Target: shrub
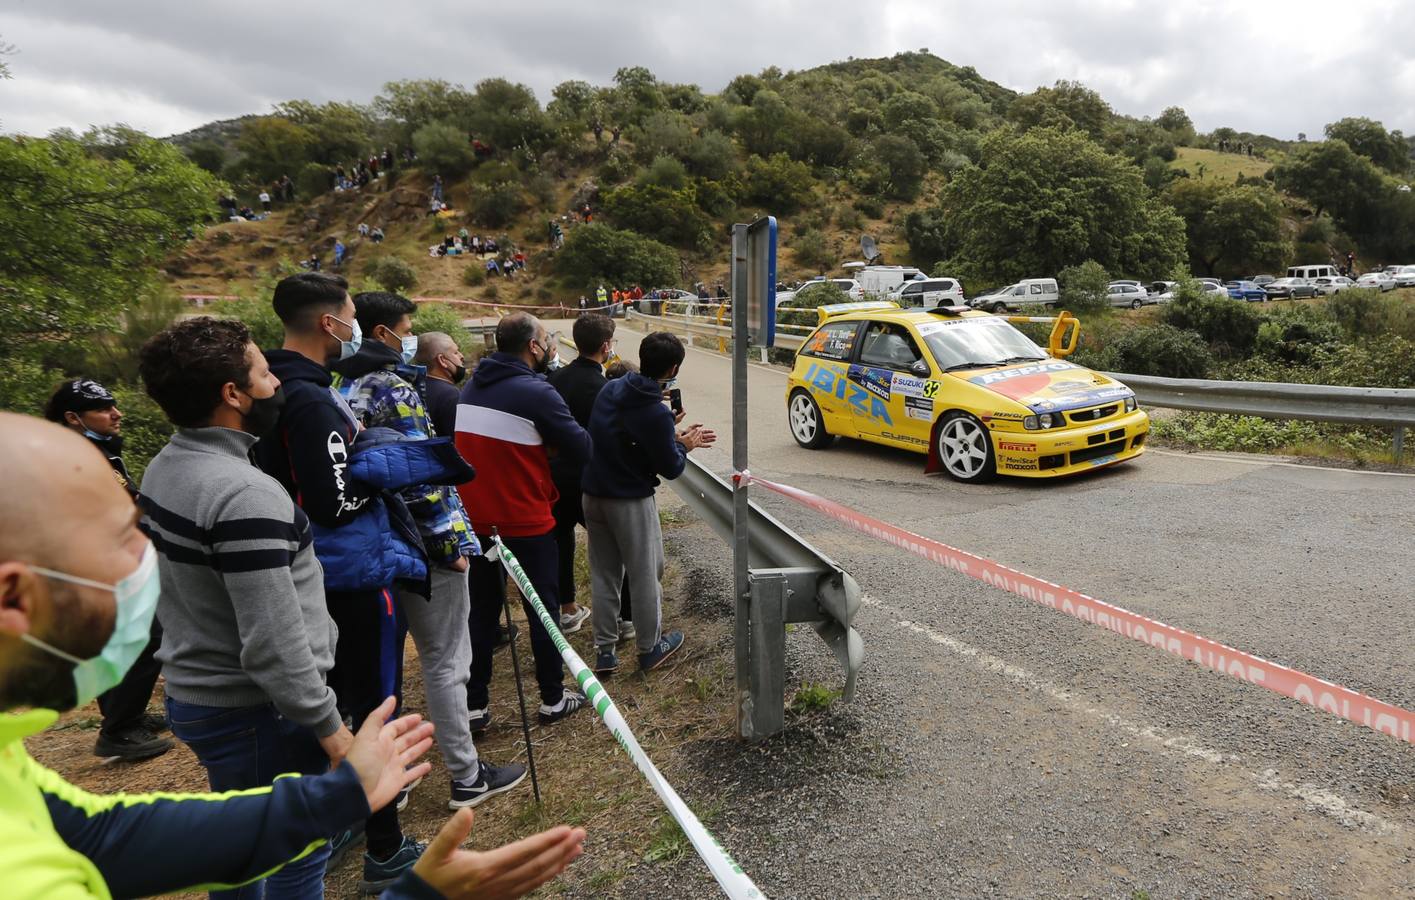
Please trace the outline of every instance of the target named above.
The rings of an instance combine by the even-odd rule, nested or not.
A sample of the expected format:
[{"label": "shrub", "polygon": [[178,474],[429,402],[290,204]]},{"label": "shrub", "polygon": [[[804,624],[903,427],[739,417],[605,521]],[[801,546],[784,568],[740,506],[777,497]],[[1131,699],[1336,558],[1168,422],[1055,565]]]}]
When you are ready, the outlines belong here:
[{"label": "shrub", "polygon": [[1218,355],[1229,357],[1243,357],[1254,349],[1261,317],[1246,302],[1199,292],[1182,281],[1176,289],[1174,302],[1164,308],[1163,321],[1176,327],[1195,332],[1201,336]]},{"label": "shrub", "polygon": [[372,258],[365,264],[364,274],[387,291],[397,293],[405,293],[413,289],[417,284],[418,279],[412,266],[407,262],[397,257],[386,255]]},{"label": "shrub", "polygon": [[250,331],[254,342],[263,349],[278,348],[283,341],[284,333],[283,325],[275,313],[267,292],[252,298],[243,298],[238,300],[222,301],[212,306],[211,314],[215,316],[238,319],[244,323]]},{"label": "shrub", "polygon": [[467,313],[445,304],[420,304],[416,313],[412,318],[413,332],[419,334],[436,331],[445,333],[454,339],[464,354],[469,358],[474,358],[485,346],[483,341],[473,336],[462,323]]},{"label": "shrub", "polygon": [[475,287],[481,286],[486,283],[486,276],[485,271],[479,261],[475,260],[465,268],[462,275],[462,281],[464,285]]},{"label": "shrub", "polygon": [[1307,365],[1312,363],[1315,352],[1327,345],[1339,343],[1342,336],[1341,328],[1322,307],[1305,304],[1279,308],[1267,314],[1259,327],[1255,343],[1255,354],[1265,359],[1292,364]]},{"label": "shrub", "polygon": [[695,189],[690,186],[675,189],[651,183],[621,187],[607,192],[603,200],[603,212],[614,224],[686,249],[706,250],[711,242],[712,224],[697,204]]},{"label": "shrub", "polygon": [[476,160],[466,132],[452,125],[433,122],[423,126],[413,133],[412,142],[420,165],[430,172],[441,174],[445,178],[461,175],[470,170]]},{"label": "shrub", "polygon": [[299,169],[294,180],[298,195],[305,198],[313,198],[331,190],[333,182],[333,171],[329,166],[315,162],[307,162]]},{"label": "shrub", "polygon": [[861,196],[854,201],[853,205],[861,214],[870,219],[879,219],[883,217],[885,209],[883,201],[876,197],[865,196]]},{"label": "shrub", "polygon": [[746,180],[746,199],[764,206],[774,213],[790,213],[809,205],[814,195],[815,180],[807,164],[793,161],[785,153],[775,153],[768,160],[754,155],[747,161]]},{"label": "shrub", "polygon": [[609,152],[599,169],[600,181],[605,184],[618,184],[629,180],[635,173],[637,167],[629,153],[621,148],[616,147]]},{"label": "shrub", "polygon": [[1330,296],[1325,302],[1325,311],[1328,318],[1339,326],[1352,340],[1390,333],[1415,340],[1415,309],[1406,301],[1396,296],[1396,291],[1388,296],[1373,290],[1349,290]]},{"label": "shrub", "polygon": [[484,299],[493,300],[497,299],[499,292],[497,284],[493,282],[488,284],[483,291]]},{"label": "shrub", "polygon": [[470,205],[472,215],[477,222],[492,227],[499,227],[508,223],[525,209],[525,200],[521,186],[517,183],[510,181],[502,181],[474,190]]},{"label": "shrub", "polygon": [[674,284],[678,281],[679,265],[677,254],[668,246],[630,231],[621,230],[596,222],[571,229],[567,236],[564,247],[555,255],[555,268],[559,274],[581,285],[627,286],[633,284],[661,286]]},{"label": "shrub", "polygon": [[1096,368],[1123,373],[1181,378],[1206,378],[1213,367],[1213,356],[1205,342],[1196,334],[1165,324],[1122,329],[1100,351],[1087,355],[1086,364]]},{"label": "shrub", "polygon": [[[805,285],[788,304],[794,309],[778,313],[778,324],[814,327],[819,321],[818,313],[810,312],[799,312],[794,310],[801,308],[813,309],[826,305],[849,302],[851,297],[830,281]],[[795,334],[806,333],[798,328],[791,331]]]},{"label": "shrub", "polygon": [[1104,267],[1091,259],[1081,264],[1065,268],[1058,275],[1061,308],[1076,314],[1108,311],[1110,307],[1107,291],[1110,277]]},{"label": "shrub", "polygon": [[799,234],[791,245],[797,263],[806,268],[823,272],[831,267],[835,257],[823,233],[814,229],[808,229]]}]

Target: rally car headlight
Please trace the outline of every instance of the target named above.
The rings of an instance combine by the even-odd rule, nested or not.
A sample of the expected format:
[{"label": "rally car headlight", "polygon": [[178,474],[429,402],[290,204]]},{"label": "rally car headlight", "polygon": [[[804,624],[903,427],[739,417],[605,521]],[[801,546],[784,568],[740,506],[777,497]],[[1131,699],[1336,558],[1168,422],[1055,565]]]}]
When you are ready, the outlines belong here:
[{"label": "rally car headlight", "polygon": [[1137,400],[1133,395],[1125,399],[1125,412],[1134,412],[1137,408]]},{"label": "rally car headlight", "polygon": [[1048,413],[1038,415],[1028,416],[1023,419],[1023,426],[1025,430],[1042,430],[1051,428],[1055,424],[1060,425],[1062,421],[1061,416],[1057,413],[1054,423],[1053,414]]}]

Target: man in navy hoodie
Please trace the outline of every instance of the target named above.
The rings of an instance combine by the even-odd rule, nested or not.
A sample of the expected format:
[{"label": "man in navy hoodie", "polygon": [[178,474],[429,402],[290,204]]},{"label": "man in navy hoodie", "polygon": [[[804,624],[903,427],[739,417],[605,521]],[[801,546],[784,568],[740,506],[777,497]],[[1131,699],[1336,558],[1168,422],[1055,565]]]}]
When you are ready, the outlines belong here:
[{"label": "man in navy hoodie", "polygon": [[[389,695],[401,695],[404,628],[398,613],[392,577],[383,586],[348,590],[353,566],[330,564],[331,554],[368,559],[382,554],[364,552],[370,523],[385,512],[380,491],[347,476],[360,422],[333,387],[329,364],[353,356],[363,341],[354,305],[342,276],[309,272],[283,278],[274,291],[273,306],[285,329],[283,347],[265,352],[270,369],[284,386],[285,402],[275,429],[255,446],[256,465],[283,485],[313,524],[315,553],[323,565],[328,609],[338,628],[334,667],[327,676],[344,714],[360,722]],[[369,816],[365,830],[367,842],[361,887],[374,892],[390,884],[415,863],[426,846],[402,834],[396,805],[391,803]],[[355,837],[347,832],[332,841],[331,869]]]},{"label": "man in navy hoodie", "polygon": [[[496,332],[497,351],[481,361],[462,392],[456,418],[456,446],[468,463],[485,475],[457,486],[461,499],[483,548],[490,547],[493,528],[520,562],[553,621],[560,621],[558,556],[552,508],[558,496],[549,465],[551,453],[566,466],[582,466],[590,454],[590,439],[544,374],[556,353],[555,338],[532,316],[520,312],[500,319]],[[500,563],[479,557],[470,559],[472,663],[467,697],[473,732],[483,730],[490,724],[489,691],[498,621],[505,601],[506,575]],[[539,722],[550,725],[572,714],[585,704],[585,694],[563,686],[564,668],[561,657],[544,626],[526,605],[541,701]]]},{"label": "man in navy hoodie", "polygon": [[668,332],[653,332],[640,343],[640,370],[610,381],[597,395],[589,421],[594,452],[582,475],[584,513],[588,535],[594,637],[597,650],[595,673],[606,676],[619,668],[615,648],[619,635],[620,586],[628,575],[640,670],[650,671],[659,667],[683,645],[683,633],[676,631],[661,635],[661,581],[664,565],[663,541],[655,496],[660,477],[672,480],[682,474],[689,451],[714,443],[715,434],[697,423],[677,432],[677,418],[664,403],[665,392],[672,388],[686,354],[680,339]]}]

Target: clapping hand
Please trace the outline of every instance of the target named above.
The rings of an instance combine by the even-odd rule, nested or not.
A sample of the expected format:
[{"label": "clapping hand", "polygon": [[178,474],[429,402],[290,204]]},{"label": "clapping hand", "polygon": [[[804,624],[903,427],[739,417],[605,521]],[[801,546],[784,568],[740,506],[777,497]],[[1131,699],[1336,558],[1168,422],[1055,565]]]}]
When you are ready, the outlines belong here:
[{"label": "clapping hand", "polygon": [[694,424],[678,433],[678,439],[688,451],[713,444],[717,438],[715,432],[706,428],[701,424]]},{"label": "clapping hand", "polygon": [[419,877],[450,900],[500,900],[519,897],[552,879],[583,852],[584,830],[560,826],[489,851],[474,851],[460,848],[470,834],[474,816],[470,807],[458,811],[435,836],[413,869]]},{"label": "clapping hand", "polygon": [[357,772],[371,811],[378,810],[394,800],[402,788],[428,773],[431,767],[429,762],[411,765],[432,746],[433,725],[418,715],[407,715],[392,721],[387,721],[396,708],[395,697],[389,697],[367,717],[355,736],[345,758]]}]

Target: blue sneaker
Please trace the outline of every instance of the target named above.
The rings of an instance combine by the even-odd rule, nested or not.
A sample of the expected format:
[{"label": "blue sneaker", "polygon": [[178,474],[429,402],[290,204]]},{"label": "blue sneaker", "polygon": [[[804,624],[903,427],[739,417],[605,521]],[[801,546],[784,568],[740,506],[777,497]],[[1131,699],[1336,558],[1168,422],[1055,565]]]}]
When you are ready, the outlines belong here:
[{"label": "blue sneaker", "polygon": [[360,821],[353,828],[341,832],[332,837],[329,842],[331,852],[326,864],[326,871],[332,871],[342,861],[347,852],[358,844],[364,835],[364,822]]},{"label": "blue sneaker", "polygon": [[648,652],[639,654],[640,671],[649,672],[661,667],[668,659],[680,649],[684,642],[684,635],[677,630],[663,635],[658,643]]},{"label": "blue sneaker", "polygon": [[395,801],[395,808],[399,811],[404,810],[408,804],[412,790],[422,783],[423,777],[420,776],[400,790]]},{"label": "blue sneaker", "polygon": [[618,670],[619,662],[613,647],[603,647],[598,649],[595,663],[593,670],[596,676],[607,677]]},{"label": "blue sneaker", "polygon": [[491,796],[511,790],[523,781],[527,773],[526,767],[518,764],[494,766],[480,760],[478,774],[475,780],[464,782],[452,781],[451,798],[448,805],[450,809],[476,806]]},{"label": "blue sneaker", "polygon": [[388,888],[416,863],[426,849],[426,844],[404,836],[402,844],[392,856],[385,860],[376,860],[366,852],[364,856],[363,877],[358,886],[360,893],[377,894]]}]

